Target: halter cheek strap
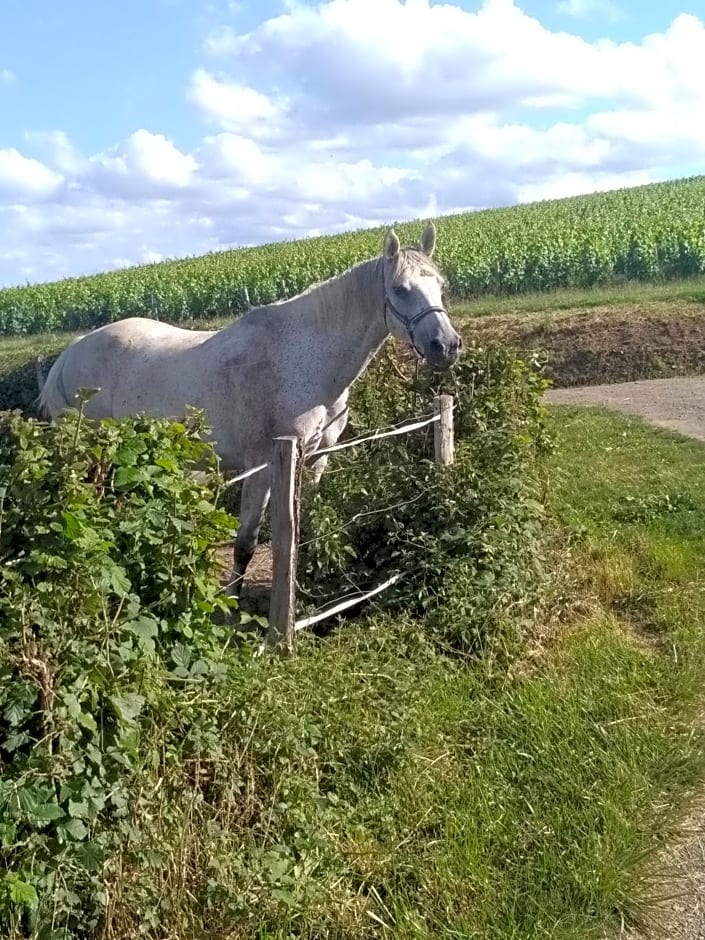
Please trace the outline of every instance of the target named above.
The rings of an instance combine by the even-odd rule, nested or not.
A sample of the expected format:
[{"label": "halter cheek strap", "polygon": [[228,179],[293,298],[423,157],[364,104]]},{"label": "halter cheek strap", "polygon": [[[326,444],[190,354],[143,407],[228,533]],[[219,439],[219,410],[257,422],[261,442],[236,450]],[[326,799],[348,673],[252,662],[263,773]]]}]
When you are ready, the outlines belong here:
[{"label": "halter cheek strap", "polygon": [[406,317],[397,309],[389,296],[385,294],[384,318],[388,329],[387,310],[389,310],[405,329],[411,344],[420,357],[424,358],[423,354],[418,348],[414,339],[414,327],[426,316],[431,313],[437,313],[448,314],[443,307],[435,306],[429,306],[424,308],[412,317]]}]

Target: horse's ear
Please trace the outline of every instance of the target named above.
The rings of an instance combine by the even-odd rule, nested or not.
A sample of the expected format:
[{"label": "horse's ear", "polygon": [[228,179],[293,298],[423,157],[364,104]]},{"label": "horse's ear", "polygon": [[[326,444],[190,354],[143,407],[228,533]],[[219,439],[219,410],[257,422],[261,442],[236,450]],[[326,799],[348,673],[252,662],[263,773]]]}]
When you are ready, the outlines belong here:
[{"label": "horse's ear", "polygon": [[424,231],[421,238],[421,250],[430,258],[433,254],[436,242],[436,229],[433,222],[429,222]]},{"label": "horse's ear", "polygon": [[388,260],[392,260],[397,257],[400,249],[400,241],[393,228],[387,232],[384,244],[384,255]]}]

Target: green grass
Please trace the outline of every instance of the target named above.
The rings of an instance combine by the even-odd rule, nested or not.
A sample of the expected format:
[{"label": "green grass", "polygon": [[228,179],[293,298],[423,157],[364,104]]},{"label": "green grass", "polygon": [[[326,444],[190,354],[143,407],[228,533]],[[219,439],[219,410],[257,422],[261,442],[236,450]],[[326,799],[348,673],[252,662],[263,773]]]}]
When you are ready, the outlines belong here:
[{"label": "green grass", "polygon": [[590,289],[560,289],[538,293],[532,292],[510,296],[480,296],[471,301],[460,301],[450,304],[453,316],[466,317],[563,312],[600,308],[639,306],[655,306],[660,310],[668,310],[677,316],[681,305],[705,305],[705,278],[695,278],[656,284],[634,282],[604,287],[597,286]]},{"label": "green grass", "polygon": [[[438,684],[431,723],[445,730],[448,751],[455,756],[455,771],[446,775],[434,796],[416,785],[413,800],[419,817],[425,809],[443,817],[441,838],[424,879],[429,889],[421,930],[401,929],[399,936],[528,937],[590,937],[651,913],[644,901],[655,891],[641,862],[654,847],[654,835],[667,832],[679,794],[699,780],[704,772],[702,727],[705,602],[702,575],[705,541],[705,497],[702,486],[703,446],[610,413],[563,410],[555,423],[560,448],[552,466],[557,479],[556,510],[578,536],[573,549],[577,580],[593,598],[591,613],[560,635],[534,673],[494,689],[467,672]],[[400,918],[409,925],[419,913],[411,891],[400,902]]]},{"label": "green grass", "polygon": [[[552,421],[559,445],[549,468],[555,483],[555,512],[571,535],[554,588],[561,624],[541,622],[545,633],[508,672],[481,660],[464,663],[437,654],[414,623],[376,618],[344,626],[326,640],[303,638],[296,658],[265,663],[220,707],[231,717],[224,730],[222,769],[206,770],[202,801],[179,779],[158,782],[165,810],[154,817],[150,848],[171,856],[161,875],[161,895],[174,899],[154,936],[171,935],[283,938],[366,937],[584,940],[618,934],[619,925],[653,918],[649,898],[663,890],[650,876],[648,863],[661,839],[667,837],[687,794],[705,776],[705,737],[700,719],[704,702],[705,602],[702,580],[705,516],[701,445],[607,412],[559,409]],[[135,920],[119,902],[113,912],[114,937],[131,937]],[[130,894],[129,871],[115,893],[123,902]],[[206,878],[219,886],[203,907]]]}]

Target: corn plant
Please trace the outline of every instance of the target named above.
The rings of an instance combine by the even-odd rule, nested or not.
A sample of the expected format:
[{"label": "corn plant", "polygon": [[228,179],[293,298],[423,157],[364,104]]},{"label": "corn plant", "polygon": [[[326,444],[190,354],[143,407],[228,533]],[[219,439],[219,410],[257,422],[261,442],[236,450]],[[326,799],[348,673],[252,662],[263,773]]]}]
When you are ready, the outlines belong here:
[{"label": "corn plant", "polygon": [[[619,281],[654,281],[689,277],[705,273],[705,175],[676,181],[513,207],[447,216],[440,220],[438,259],[447,276],[452,297],[468,299],[483,294],[507,294],[549,290],[562,287],[585,287]],[[90,329],[135,313],[175,322],[236,316],[248,308],[294,295],[314,282],[333,276],[381,250],[382,228],[221,252],[62,281],[0,290],[0,335]],[[415,242],[419,229],[418,222],[397,225],[402,239]]]}]

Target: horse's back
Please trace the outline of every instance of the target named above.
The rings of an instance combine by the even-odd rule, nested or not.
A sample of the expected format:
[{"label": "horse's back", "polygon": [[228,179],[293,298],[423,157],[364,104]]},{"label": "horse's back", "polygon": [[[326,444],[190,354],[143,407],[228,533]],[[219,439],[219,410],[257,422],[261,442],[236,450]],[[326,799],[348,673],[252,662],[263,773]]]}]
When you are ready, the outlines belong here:
[{"label": "horse's back", "polygon": [[167,344],[166,349],[196,346],[213,335],[213,331],[190,330],[150,318],[137,316],[119,320],[101,327],[81,338],[96,347],[106,343],[112,348],[125,348],[158,346],[162,349]]},{"label": "horse's back", "polygon": [[[91,418],[121,417],[141,411],[166,417],[179,416],[183,413],[183,394],[188,392],[190,370],[197,379],[198,368],[189,369],[188,356],[183,356],[212,336],[213,332],[188,330],[145,317],[132,317],[103,326],[71,343],[56,360],[42,391],[41,402],[46,413],[54,419],[67,407],[76,404],[75,396],[80,388],[99,389],[86,405],[86,414]],[[177,370],[173,361],[177,358],[182,360]]]}]

